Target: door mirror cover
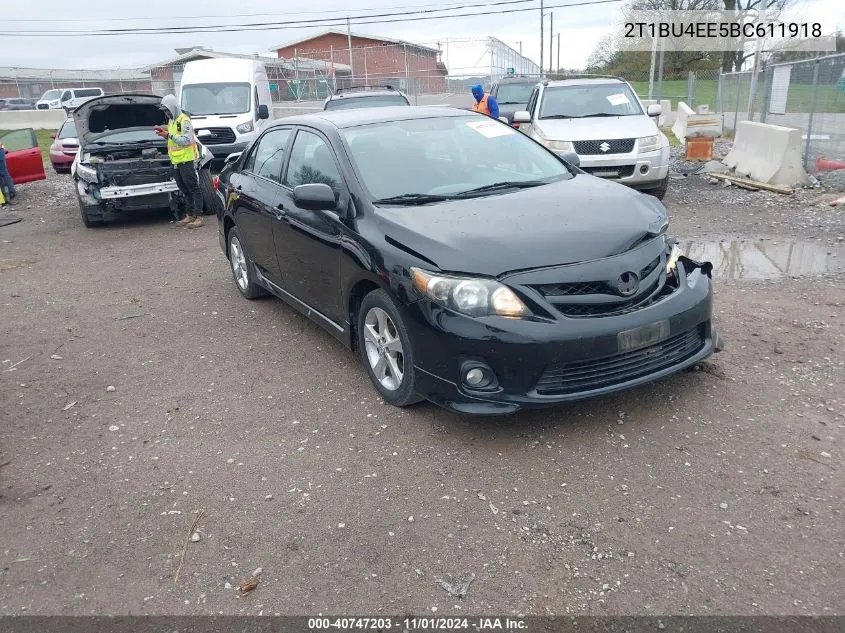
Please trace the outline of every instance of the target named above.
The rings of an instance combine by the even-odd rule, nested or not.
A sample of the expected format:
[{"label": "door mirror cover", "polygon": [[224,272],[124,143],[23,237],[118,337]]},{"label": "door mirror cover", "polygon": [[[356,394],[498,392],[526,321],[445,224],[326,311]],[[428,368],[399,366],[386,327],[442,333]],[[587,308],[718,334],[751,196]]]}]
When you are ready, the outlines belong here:
[{"label": "door mirror cover", "polygon": [[513,116],[513,123],[531,123],[531,117],[528,111],[516,111]]},{"label": "door mirror cover", "polygon": [[652,104],[647,107],[647,113],[649,117],[658,117],[662,115],[662,106],[659,104]]},{"label": "door mirror cover", "polygon": [[264,120],[269,119],[269,107],[265,104],[260,104],[258,107],[258,120]]},{"label": "door mirror cover", "polygon": [[576,153],[572,152],[566,152],[559,155],[561,159],[573,166],[580,168],[580,158]]},{"label": "door mirror cover", "polygon": [[297,206],[304,209],[313,210],[334,210],[337,206],[337,201],[334,190],[330,186],[323,183],[313,183],[294,186],[293,192],[294,200]]}]

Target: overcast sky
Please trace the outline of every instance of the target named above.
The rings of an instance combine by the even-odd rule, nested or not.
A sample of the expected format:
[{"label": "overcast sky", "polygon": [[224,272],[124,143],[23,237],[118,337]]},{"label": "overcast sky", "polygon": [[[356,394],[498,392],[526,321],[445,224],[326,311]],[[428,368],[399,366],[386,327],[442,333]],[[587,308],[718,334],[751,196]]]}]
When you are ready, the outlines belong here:
[{"label": "overcast sky", "polygon": [[[112,0],[87,0],[77,3],[60,0],[38,0],[22,3],[5,0],[0,19],[0,30],[87,30],[184,25],[191,21],[182,19],[171,22],[168,15],[186,16],[194,9],[196,16],[229,16],[194,18],[195,23],[218,24],[227,22],[304,20],[336,16],[331,11],[350,6],[349,0],[284,0],[284,11],[278,8],[281,3],[264,0],[206,0],[196,3],[155,0],[139,2],[116,2]],[[5,65],[51,68],[100,68],[141,66],[173,57],[175,47],[206,46],[219,51],[238,53],[266,52],[274,45],[316,33],[326,27],[287,29],[282,27],[271,31],[169,35],[124,35],[100,37],[2,37],[0,64]],[[432,43],[448,39],[496,37],[517,49],[521,40],[524,54],[535,61],[539,60],[539,9],[530,12],[375,25],[352,25],[352,30],[423,43]],[[621,3],[554,9],[554,31],[561,33],[561,67],[581,68],[600,37],[613,29],[621,21]],[[841,10],[842,0],[796,0],[790,15],[791,19],[821,21],[826,32],[845,27],[845,11]],[[464,4],[479,4],[479,0],[360,0],[352,14],[390,12]],[[545,0],[546,5],[558,5],[584,0]],[[544,66],[548,66],[548,42],[546,38]],[[485,9],[516,8],[522,5],[506,5]],[[486,10],[473,8],[456,11],[462,13]],[[247,18],[245,14],[267,14]]]}]

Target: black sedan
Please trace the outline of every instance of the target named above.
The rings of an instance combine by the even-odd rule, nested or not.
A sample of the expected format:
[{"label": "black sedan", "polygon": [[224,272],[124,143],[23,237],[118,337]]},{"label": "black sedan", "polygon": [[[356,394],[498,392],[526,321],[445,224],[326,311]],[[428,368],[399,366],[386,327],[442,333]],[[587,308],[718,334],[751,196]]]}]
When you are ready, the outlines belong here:
[{"label": "black sedan", "polygon": [[667,213],[658,199],[586,174],[507,125],[478,114],[447,108],[397,107],[322,113],[278,120],[241,155],[232,155],[220,176],[219,192],[226,206],[219,216],[219,237],[241,295],[250,299],[269,293],[283,299],[358,353],[376,389],[387,402],[401,407],[425,399],[456,411],[477,414],[498,414],[604,394],[646,383],[693,365],[715,351],[710,264],[690,261],[666,235]]}]

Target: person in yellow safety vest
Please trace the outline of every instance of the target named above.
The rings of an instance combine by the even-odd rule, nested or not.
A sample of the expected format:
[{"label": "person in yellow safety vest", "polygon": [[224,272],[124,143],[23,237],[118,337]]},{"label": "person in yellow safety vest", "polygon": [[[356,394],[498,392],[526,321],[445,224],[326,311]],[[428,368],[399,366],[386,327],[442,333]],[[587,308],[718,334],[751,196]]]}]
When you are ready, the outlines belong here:
[{"label": "person in yellow safety vest", "polygon": [[482,113],[496,119],[499,119],[499,107],[495,98],[489,94],[485,94],[483,87],[479,84],[475,84],[471,89],[475,102],[472,107],[473,111]]},{"label": "person in yellow safety vest", "polygon": [[191,121],[188,115],[180,109],[175,96],[169,94],[162,98],[160,107],[168,117],[167,127],[156,127],[156,133],[167,141],[168,155],[175,171],[175,180],[185,200],[186,206],[185,216],[177,222],[178,225],[189,228],[198,228],[204,226],[202,215],[203,200],[198,177],[196,162],[199,157],[197,141]]}]

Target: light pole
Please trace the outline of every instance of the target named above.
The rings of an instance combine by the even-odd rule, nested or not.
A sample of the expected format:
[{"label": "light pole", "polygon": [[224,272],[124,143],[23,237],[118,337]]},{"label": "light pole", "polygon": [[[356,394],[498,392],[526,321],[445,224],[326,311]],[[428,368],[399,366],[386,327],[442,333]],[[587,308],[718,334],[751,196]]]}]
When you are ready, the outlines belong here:
[{"label": "light pole", "polygon": [[540,60],[539,58],[540,73],[542,76],[543,70],[544,41],[544,4],[543,0],[540,0]]}]

